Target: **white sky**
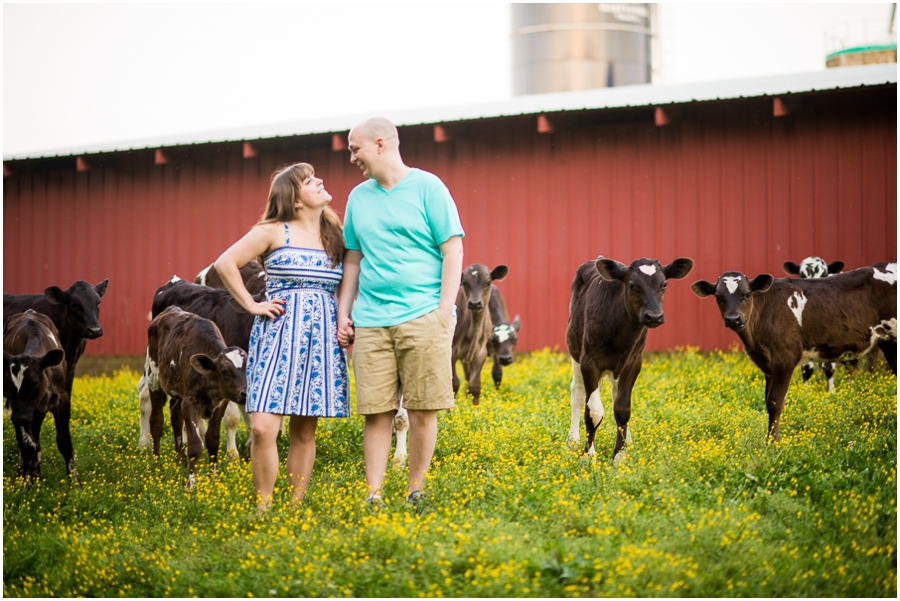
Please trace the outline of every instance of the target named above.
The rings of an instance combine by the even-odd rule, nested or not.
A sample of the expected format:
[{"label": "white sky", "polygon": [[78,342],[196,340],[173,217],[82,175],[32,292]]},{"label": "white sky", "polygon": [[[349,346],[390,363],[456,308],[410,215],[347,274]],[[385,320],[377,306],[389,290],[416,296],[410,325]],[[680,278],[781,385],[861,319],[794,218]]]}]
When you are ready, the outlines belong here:
[{"label": "white sky", "polygon": [[[10,155],[229,128],[398,109],[473,104],[510,98],[510,4],[483,1],[474,4],[429,2],[406,3],[198,4],[3,4],[3,155]],[[664,3],[659,10],[661,61],[655,66],[657,82],[666,84],[824,70],[827,28],[837,24],[865,20],[888,27],[892,4],[700,4]]]}]

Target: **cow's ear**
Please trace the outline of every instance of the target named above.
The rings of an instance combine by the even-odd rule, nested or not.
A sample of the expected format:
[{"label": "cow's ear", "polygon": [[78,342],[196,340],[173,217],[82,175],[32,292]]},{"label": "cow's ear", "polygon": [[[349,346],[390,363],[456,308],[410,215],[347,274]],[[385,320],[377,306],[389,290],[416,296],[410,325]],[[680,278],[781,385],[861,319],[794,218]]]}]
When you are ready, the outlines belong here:
[{"label": "cow's ear", "polygon": [[499,265],[490,272],[492,281],[499,280],[503,280],[507,276],[508,272],[508,265]]},{"label": "cow's ear", "polygon": [[796,263],[789,261],[783,262],[783,269],[787,274],[792,275],[799,275],[800,270],[800,266]]},{"label": "cow's ear", "polygon": [[521,321],[519,315],[516,315],[511,325],[512,325],[514,329],[518,332],[520,331],[521,325]]},{"label": "cow's ear", "polygon": [[216,364],[214,360],[203,354],[196,354],[190,357],[190,362],[193,369],[202,375],[207,375],[211,372],[215,372],[216,368]]},{"label": "cow's ear", "polygon": [[691,285],[691,289],[697,297],[703,298],[715,294],[716,286],[705,280],[700,280],[695,282]]},{"label": "cow's ear", "polygon": [[596,261],[595,266],[601,277],[606,280],[622,280],[625,276],[627,272],[627,266],[617,261],[610,259],[600,259]]},{"label": "cow's ear", "polygon": [[677,259],[665,267],[663,271],[666,278],[669,279],[682,279],[690,272],[693,266],[693,259],[681,257]]},{"label": "cow's ear", "polygon": [[60,364],[64,358],[64,352],[60,349],[54,349],[45,354],[39,361],[41,370],[55,366]]},{"label": "cow's ear", "polygon": [[103,297],[107,289],[108,283],[108,279],[106,279],[101,282],[97,284],[94,288],[99,297]]},{"label": "cow's ear", "polygon": [[44,294],[52,304],[66,304],[68,301],[68,297],[67,293],[57,286],[51,286],[45,289]]},{"label": "cow's ear", "polygon": [[760,274],[753,279],[750,283],[750,288],[752,292],[758,292],[763,293],[769,290],[774,282],[774,278],[769,274]]},{"label": "cow's ear", "polygon": [[836,261],[830,264],[829,263],[827,270],[829,274],[837,274],[842,272],[845,266],[845,263],[841,261]]}]

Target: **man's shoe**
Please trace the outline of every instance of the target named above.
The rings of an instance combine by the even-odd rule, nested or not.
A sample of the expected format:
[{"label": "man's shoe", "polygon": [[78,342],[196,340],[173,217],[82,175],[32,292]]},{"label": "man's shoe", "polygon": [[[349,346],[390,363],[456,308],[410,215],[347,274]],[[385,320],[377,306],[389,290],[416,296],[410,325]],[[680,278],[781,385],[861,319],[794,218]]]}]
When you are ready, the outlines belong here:
[{"label": "man's shoe", "polygon": [[366,506],[369,511],[374,513],[385,509],[386,505],[382,498],[379,496],[372,495],[366,499]]},{"label": "man's shoe", "polygon": [[420,502],[422,502],[426,497],[425,493],[421,491],[415,491],[410,493],[406,499],[407,503],[416,509],[421,510]]}]

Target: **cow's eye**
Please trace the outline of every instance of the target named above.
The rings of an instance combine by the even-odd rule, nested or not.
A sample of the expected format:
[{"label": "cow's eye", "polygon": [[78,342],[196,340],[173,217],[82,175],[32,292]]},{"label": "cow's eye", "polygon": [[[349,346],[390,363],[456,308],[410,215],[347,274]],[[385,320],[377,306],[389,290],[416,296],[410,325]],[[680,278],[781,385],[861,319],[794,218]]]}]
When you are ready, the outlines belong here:
[{"label": "cow's eye", "polygon": [[227,377],[228,375],[228,370],[224,368],[221,371],[221,373],[222,375]]},{"label": "cow's eye", "polygon": [[749,291],[745,293],[744,296],[745,299],[750,299],[751,295],[751,291],[750,293]]},{"label": "cow's eye", "polygon": [[662,290],[665,290],[667,287],[667,282],[664,282],[661,287]]},{"label": "cow's eye", "polygon": [[629,289],[630,291],[634,291],[636,290],[636,286],[633,283],[629,282]]}]

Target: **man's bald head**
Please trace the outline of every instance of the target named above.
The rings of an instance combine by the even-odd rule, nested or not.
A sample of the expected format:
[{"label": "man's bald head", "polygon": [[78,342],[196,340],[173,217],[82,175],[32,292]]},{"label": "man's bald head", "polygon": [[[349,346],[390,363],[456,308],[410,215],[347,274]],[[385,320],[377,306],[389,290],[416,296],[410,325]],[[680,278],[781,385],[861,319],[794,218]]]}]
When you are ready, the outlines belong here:
[{"label": "man's bald head", "polygon": [[381,117],[373,117],[358,124],[351,130],[350,135],[352,138],[358,136],[371,141],[382,139],[386,147],[391,149],[395,149],[399,147],[399,137],[397,128],[392,122],[385,118]]}]

